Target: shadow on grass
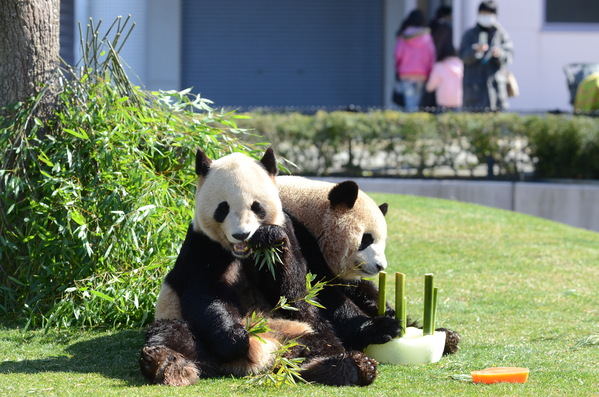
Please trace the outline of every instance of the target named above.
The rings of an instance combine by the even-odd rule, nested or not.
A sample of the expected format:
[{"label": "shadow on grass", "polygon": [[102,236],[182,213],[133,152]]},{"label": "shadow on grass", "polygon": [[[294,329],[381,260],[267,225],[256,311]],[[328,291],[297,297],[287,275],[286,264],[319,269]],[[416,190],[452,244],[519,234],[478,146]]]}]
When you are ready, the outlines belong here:
[{"label": "shadow on grass", "polygon": [[138,361],[141,348],[143,344],[143,332],[132,330],[124,330],[109,334],[90,335],[86,340],[76,341],[69,345],[69,341],[72,337],[58,336],[54,340],[51,333],[42,337],[44,342],[25,341],[24,344],[35,343],[46,344],[55,342],[66,343],[67,347],[64,350],[65,355],[47,357],[42,359],[11,361],[0,362],[0,374],[18,373],[29,374],[39,374],[53,372],[96,373],[108,378],[120,379],[130,386],[139,386],[147,383],[140,373]]}]

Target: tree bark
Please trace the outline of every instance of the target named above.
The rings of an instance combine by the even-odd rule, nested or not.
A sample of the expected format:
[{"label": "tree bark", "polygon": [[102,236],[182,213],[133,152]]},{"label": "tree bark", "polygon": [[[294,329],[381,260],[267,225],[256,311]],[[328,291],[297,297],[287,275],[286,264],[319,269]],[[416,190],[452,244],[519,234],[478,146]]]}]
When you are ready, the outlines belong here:
[{"label": "tree bark", "polygon": [[37,117],[46,118],[51,114],[52,106],[55,102],[57,74],[59,63],[59,54],[60,0],[0,0],[0,108],[39,94],[42,89],[47,89],[38,107]]}]

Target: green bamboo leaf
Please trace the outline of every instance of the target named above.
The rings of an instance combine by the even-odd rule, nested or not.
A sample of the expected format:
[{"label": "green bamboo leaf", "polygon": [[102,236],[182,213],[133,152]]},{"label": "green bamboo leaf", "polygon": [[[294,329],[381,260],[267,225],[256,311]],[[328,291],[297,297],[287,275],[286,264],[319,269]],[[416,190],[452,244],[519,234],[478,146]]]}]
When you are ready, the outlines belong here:
[{"label": "green bamboo leaf", "polygon": [[316,300],[307,298],[306,301],[307,303],[311,305],[322,309],[326,309],[326,307],[321,304],[321,303]]},{"label": "green bamboo leaf", "polygon": [[51,167],[54,167],[54,164],[47,156],[43,151],[40,151],[40,154],[38,155],[38,159],[43,162],[47,165]]},{"label": "green bamboo leaf", "polygon": [[84,216],[76,209],[72,209],[70,212],[71,219],[78,224],[82,226],[85,225],[86,221]]},{"label": "green bamboo leaf", "polygon": [[64,131],[78,138],[87,140],[89,137],[85,131],[83,129],[79,128],[78,127],[78,131],[77,131],[73,129],[69,129],[65,128]]},{"label": "green bamboo leaf", "polygon": [[110,302],[115,302],[115,299],[101,292],[93,290],[90,290],[91,293],[97,296]]}]

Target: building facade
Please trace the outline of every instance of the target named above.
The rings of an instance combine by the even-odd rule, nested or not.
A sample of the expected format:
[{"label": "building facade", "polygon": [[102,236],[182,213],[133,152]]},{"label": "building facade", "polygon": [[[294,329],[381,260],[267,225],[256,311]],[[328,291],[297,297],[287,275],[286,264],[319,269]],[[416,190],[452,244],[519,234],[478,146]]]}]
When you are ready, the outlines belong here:
[{"label": "building facade", "polygon": [[[143,85],[152,90],[193,88],[194,92],[214,101],[215,106],[243,108],[262,107],[308,109],[318,108],[337,109],[355,105],[365,108],[389,108],[394,75],[394,59],[395,33],[405,15],[417,6],[431,16],[438,5],[453,5],[454,43],[458,47],[461,34],[474,24],[479,0],[285,0],[254,0],[250,2],[239,0],[62,0],[61,44],[63,56],[74,61],[78,58],[78,20],[86,24],[90,17],[96,22],[103,20],[106,27],[118,16],[130,15],[136,26],[122,53],[123,58]],[[497,0],[499,11],[498,19],[511,36],[515,47],[515,60],[510,68],[518,79],[521,95],[510,102],[512,110],[526,112],[554,110],[572,110],[563,67],[571,63],[599,63],[599,2],[592,0]]]}]

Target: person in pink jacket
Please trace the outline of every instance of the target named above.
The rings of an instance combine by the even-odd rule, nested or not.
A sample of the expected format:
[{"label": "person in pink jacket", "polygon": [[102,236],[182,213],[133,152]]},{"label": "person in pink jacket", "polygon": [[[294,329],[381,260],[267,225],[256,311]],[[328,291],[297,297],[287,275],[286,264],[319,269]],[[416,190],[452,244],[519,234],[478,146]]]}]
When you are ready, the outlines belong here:
[{"label": "person in pink jacket", "polygon": [[462,107],[463,89],[463,80],[464,66],[462,60],[458,57],[455,49],[449,38],[438,47],[440,52],[436,55],[438,60],[435,64],[426,84],[426,90],[430,92],[435,91],[436,101],[439,111],[449,110],[458,110]]},{"label": "person in pink jacket", "polygon": [[404,99],[406,112],[413,112],[419,110],[420,102],[422,97],[424,85],[432,69],[435,62],[435,47],[428,27],[426,27],[426,21],[424,15],[420,10],[416,9],[411,12],[403,22],[398,32],[395,54],[395,61],[397,77],[399,80],[400,91],[403,95]]}]

